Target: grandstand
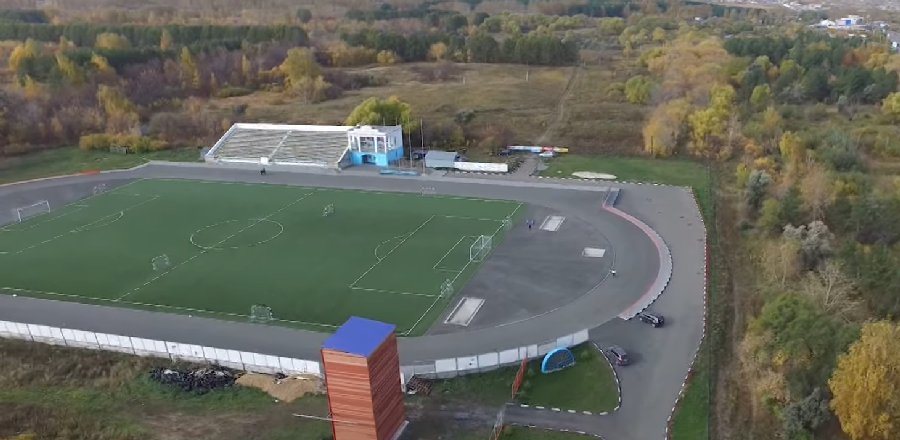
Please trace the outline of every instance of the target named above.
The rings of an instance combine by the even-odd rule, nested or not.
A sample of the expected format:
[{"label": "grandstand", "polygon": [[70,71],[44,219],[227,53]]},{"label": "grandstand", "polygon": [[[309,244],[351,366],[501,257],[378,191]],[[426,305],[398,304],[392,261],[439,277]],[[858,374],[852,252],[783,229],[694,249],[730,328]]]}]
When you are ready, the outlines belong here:
[{"label": "grandstand", "polygon": [[269,165],[311,166],[338,169],[354,164],[371,163],[380,166],[387,166],[403,157],[402,126],[326,126],[236,123],[216,143],[205,156],[206,162],[227,163],[247,163]]}]

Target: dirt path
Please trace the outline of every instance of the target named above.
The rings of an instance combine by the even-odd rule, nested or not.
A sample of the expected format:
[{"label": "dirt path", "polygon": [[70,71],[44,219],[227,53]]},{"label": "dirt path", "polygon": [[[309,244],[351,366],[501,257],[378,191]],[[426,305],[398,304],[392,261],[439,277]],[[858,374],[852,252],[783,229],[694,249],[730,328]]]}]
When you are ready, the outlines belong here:
[{"label": "dirt path", "polygon": [[565,105],[571,94],[578,77],[581,70],[579,66],[574,66],[566,86],[556,107],[557,114],[555,119],[553,121],[535,143],[537,145],[543,145],[556,134],[556,131],[560,128],[565,116]]}]

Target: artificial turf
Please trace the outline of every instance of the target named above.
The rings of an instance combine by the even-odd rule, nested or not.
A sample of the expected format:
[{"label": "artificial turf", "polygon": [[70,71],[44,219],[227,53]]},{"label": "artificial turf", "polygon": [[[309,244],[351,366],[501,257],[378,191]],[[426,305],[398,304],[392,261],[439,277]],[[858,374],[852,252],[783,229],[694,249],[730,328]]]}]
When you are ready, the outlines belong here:
[{"label": "artificial turf", "polygon": [[[498,246],[521,203],[508,201],[303,187],[181,180],[151,179],[140,180],[0,229],[0,289],[10,293],[223,317],[240,320],[247,319],[253,304],[270,306],[277,323],[329,331],[354,314],[395,324],[400,334],[422,334],[452,298],[440,295],[443,282],[450,280],[455,294],[478,269],[479,263],[470,259],[470,247],[480,235],[493,236],[492,246]],[[169,263],[154,270],[152,259],[164,255]],[[322,215],[327,204],[335,207],[332,215]]]}]

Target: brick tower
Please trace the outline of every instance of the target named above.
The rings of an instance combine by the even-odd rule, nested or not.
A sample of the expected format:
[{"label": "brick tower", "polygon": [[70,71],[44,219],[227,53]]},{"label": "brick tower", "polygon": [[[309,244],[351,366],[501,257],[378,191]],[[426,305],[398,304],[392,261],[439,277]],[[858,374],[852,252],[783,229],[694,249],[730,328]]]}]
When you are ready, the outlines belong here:
[{"label": "brick tower", "polygon": [[331,415],[334,440],[395,440],[407,424],[400,385],[399,358],[394,325],[353,316],[324,342],[321,349],[327,396]]}]

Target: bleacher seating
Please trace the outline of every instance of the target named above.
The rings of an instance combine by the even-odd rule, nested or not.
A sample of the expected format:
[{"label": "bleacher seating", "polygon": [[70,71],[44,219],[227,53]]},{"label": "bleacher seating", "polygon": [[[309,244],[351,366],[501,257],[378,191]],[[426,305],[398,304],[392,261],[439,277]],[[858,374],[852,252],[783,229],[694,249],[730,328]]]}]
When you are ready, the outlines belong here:
[{"label": "bleacher seating", "polygon": [[210,153],[214,159],[257,163],[261,157],[268,157],[271,164],[305,164],[323,166],[336,166],[348,149],[348,127],[342,131],[319,129],[309,126],[286,126],[266,125],[262,128],[254,124],[236,124],[216,145]]}]

